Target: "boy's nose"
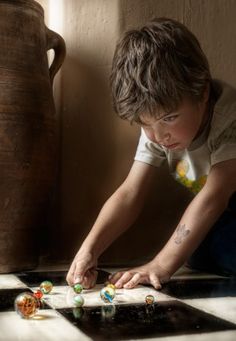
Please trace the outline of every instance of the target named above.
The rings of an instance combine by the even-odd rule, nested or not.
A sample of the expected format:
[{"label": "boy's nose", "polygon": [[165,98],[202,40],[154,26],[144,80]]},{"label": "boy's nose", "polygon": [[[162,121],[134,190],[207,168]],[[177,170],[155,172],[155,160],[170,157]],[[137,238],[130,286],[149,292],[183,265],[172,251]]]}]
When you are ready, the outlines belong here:
[{"label": "boy's nose", "polygon": [[166,132],[161,132],[163,133],[159,132],[157,133],[156,131],[155,133],[155,140],[156,140],[158,144],[162,145],[166,145],[170,140],[170,133]]}]

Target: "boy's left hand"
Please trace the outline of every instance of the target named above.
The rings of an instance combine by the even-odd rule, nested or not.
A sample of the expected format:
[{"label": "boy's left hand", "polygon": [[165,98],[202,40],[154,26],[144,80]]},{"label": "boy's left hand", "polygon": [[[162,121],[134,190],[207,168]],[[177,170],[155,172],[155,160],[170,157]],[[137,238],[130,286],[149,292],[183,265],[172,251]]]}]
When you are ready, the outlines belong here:
[{"label": "boy's left hand", "polygon": [[156,289],[161,289],[161,284],[170,281],[170,274],[164,269],[158,265],[155,261],[151,261],[151,262],[135,268],[123,271],[117,272],[110,276],[109,281],[117,287],[115,288],[124,288],[129,289],[133,288],[139,284],[150,284]]}]

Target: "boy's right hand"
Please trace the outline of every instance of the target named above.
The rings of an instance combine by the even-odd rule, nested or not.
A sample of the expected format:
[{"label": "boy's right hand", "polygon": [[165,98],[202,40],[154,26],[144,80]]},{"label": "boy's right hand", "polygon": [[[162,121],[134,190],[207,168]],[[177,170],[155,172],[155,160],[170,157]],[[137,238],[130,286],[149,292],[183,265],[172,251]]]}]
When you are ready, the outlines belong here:
[{"label": "boy's right hand", "polygon": [[97,273],[96,269],[97,265],[97,259],[94,258],[91,252],[84,252],[79,250],[74,259],[67,274],[66,279],[69,285],[72,286],[76,283],[78,283],[82,284],[84,288],[88,289],[93,287],[96,283],[97,277]]}]

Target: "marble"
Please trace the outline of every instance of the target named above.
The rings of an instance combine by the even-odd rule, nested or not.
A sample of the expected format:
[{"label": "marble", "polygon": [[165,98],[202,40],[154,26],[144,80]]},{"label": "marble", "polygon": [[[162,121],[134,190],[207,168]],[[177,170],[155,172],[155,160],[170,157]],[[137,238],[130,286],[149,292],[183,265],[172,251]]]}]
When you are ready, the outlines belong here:
[{"label": "marble", "polygon": [[106,303],[112,303],[114,299],[116,294],[116,290],[111,287],[106,287],[108,286],[104,287],[103,287],[100,292],[100,296],[102,300]]},{"label": "marble", "polygon": [[[148,295],[153,295],[155,299],[155,302],[167,300],[171,300],[174,299],[170,297],[149,287],[138,286],[138,287],[131,289],[116,289],[116,295],[112,303],[113,304],[145,303],[145,297]],[[44,295],[44,299],[49,305],[55,309],[62,308],[70,307],[74,305],[73,301],[75,294],[73,288],[66,286],[55,286],[52,294]],[[100,291],[104,286],[101,284],[97,284],[93,289],[87,290],[84,289],[82,294],[84,299],[84,307],[90,307],[95,305],[100,306],[109,304],[102,301],[100,297]]]},{"label": "marble", "polygon": [[74,297],[74,305],[77,307],[82,307],[84,304],[84,299],[82,295],[80,294],[76,294]]},{"label": "marble", "polygon": [[15,302],[14,304],[15,310],[19,315],[20,317],[24,318],[29,319],[36,315],[40,306],[40,302],[33,294],[33,293],[27,291],[20,294],[15,298]]},{"label": "marble", "polygon": [[75,283],[77,284],[74,284],[73,289],[76,294],[80,294],[83,290],[83,286],[79,283]]},{"label": "marble", "polygon": [[53,284],[52,282],[47,280],[48,281],[43,281],[40,285],[39,289],[41,290],[43,294],[47,294],[51,293],[51,292],[53,289]]}]

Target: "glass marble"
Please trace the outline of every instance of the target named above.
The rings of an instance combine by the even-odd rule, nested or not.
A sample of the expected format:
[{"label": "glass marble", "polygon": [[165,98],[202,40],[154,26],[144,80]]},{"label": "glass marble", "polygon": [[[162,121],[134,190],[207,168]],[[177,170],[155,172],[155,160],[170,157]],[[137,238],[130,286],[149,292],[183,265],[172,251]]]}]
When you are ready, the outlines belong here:
[{"label": "glass marble", "polygon": [[101,306],[101,316],[103,320],[109,320],[113,319],[116,313],[116,309],[115,305],[103,305],[105,306]]},{"label": "glass marble", "polygon": [[109,283],[105,286],[108,287],[109,287],[115,290],[116,290],[116,288],[114,284],[110,283]]},{"label": "glass marble", "polygon": [[79,294],[75,296],[74,299],[74,303],[76,307],[82,307],[84,304],[84,299],[82,295]]},{"label": "glass marble", "polygon": [[15,310],[22,318],[26,318],[27,319],[33,317],[37,312],[39,307],[38,302],[38,300],[32,293],[28,292],[23,292],[16,297],[14,304]]},{"label": "glass marble", "polygon": [[101,299],[106,303],[112,303],[113,300],[115,296],[115,290],[112,288],[107,286],[102,289],[101,288],[100,295]]},{"label": "glass marble", "polygon": [[155,300],[153,295],[148,295],[145,297],[145,301],[147,305],[152,305],[153,304]]},{"label": "glass marble", "polygon": [[43,296],[43,292],[41,290],[37,290],[33,293],[34,297],[35,297],[40,300]]},{"label": "glass marble", "polygon": [[83,286],[79,283],[75,283],[77,284],[74,284],[73,288],[75,293],[80,294],[82,292],[83,288]]},{"label": "glass marble", "polygon": [[43,294],[49,294],[51,291],[53,287],[53,285],[51,281],[45,280],[47,281],[43,281],[40,285],[40,290],[41,290]]},{"label": "glass marble", "polygon": [[83,308],[79,307],[75,307],[77,308],[73,308],[73,314],[74,318],[78,320],[82,318],[84,313],[84,312]]}]

